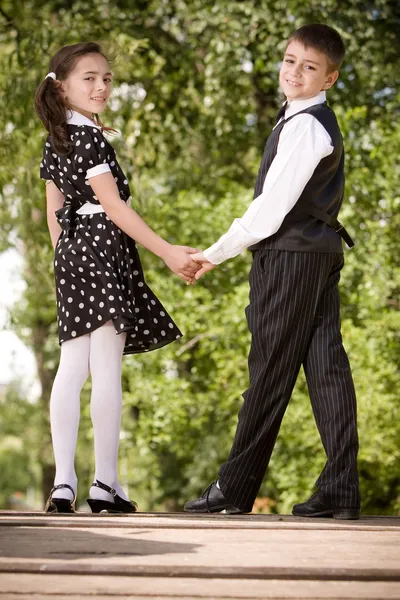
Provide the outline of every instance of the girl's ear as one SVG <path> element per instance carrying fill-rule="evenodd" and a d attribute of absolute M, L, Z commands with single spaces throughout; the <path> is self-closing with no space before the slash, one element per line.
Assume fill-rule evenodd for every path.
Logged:
<path fill-rule="evenodd" d="M 61 96 L 65 99 L 66 97 L 66 92 L 65 85 L 62 81 L 58 80 L 56 80 L 55 83 L 57 89 Z"/>

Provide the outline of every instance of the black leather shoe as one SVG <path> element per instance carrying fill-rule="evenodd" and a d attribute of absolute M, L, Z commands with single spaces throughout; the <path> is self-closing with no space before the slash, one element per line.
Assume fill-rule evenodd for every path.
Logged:
<path fill-rule="evenodd" d="M 221 490 L 217 487 L 216 482 L 213 482 L 197 500 L 189 501 L 184 505 L 184 512 L 201 513 L 209 513 L 222 512 L 225 514 L 241 514 L 245 512 L 233 506 L 224 496 Z"/>
<path fill-rule="evenodd" d="M 351 520 L 359 519 L 360 513 L 360 508 L 344 507 L 337 507 L 332 505 L 324 500 L 321 492 L 316 492 L 305 502 L 293 505 L 292 515 L 303 517 L 332 517 L 336 519 Z"/>
<path fill-rule="evenodd" d="M 135 513 L 138 507 L 135 501 L 128 501 L 119 496 L 114 489 L 96 479 L 92 484 L 92 487 L 97 487 L 103 489 L 113 496 L 114 502 L 89 498 L 85 499 L 90 507 L 92 512 L 97 514 L 102 513 L 111 513 L 115 514 L 128 513 Z"/>

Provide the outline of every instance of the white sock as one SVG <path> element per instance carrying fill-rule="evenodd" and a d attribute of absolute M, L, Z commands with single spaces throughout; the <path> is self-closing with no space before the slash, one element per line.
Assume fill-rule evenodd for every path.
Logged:
<path fill-rule="evenodd" d="M 95 479 L 115 489 L 118 495 L 127 500 L 129 500 L 118 481 L 118 454 L 122 407 L 122 391 L 121 380 L 122 358 L 126 334 L 116 334 L 113 323 L 109 322 L 90 334 L 90 368 L 92 379 L 91 415 L 94 431 L 95 466 Z M 113 496 L 104 490 L 91 486 L 90 491 L 90 498 L 113 501 Z"/>
<path fill-rule="evenodd" d="M 50 414 L 51 430 L 56 470 L 54 485 L 63 484 L 68 484 L 77 492 L 77 479 L 74 466 L 74 460 L 80 416 L 80 394 L 82 387 L 88 376 L 89 370 L 89 356 L 90 342 L 89 335 L 85 335 L 62 343 L 61 350 L 60 362 L 52 389 L 50 401 Z M 73 499 L 73 493 L 67 488 L 62 488 L 53 492 L 52 497 L 59 498 Z"/>

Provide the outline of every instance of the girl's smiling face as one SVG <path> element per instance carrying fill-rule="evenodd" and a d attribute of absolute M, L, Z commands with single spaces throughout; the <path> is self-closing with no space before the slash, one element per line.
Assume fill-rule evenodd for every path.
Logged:
<path fill-rule="evenodd" d="M 326 55 L 311 47 L 306 48 L 303 44 L 293 39 L 288 45 L 285 52 L 279 78 L 280 85 L 285 95 L 288 100 L 303 99 L 307 99 L 317 95 L 320 91 L 329 89 L 334 84 L 337 79 L 339 74 L 337 70 L 333 70 L 330 66 Z"/>
<path fill-rule="evenodd" d="M 96 53 L 92 53 L 81 57 L 77 62 L 74 68 L 69 74 L 67 78 L 61 82 L 61 92 L 68 107 L 90 118 L 95 114 L 99 114 L 103 112 L 107 104 L 112 88 L 112 74 L 108 63 L 103 55 Z"/>

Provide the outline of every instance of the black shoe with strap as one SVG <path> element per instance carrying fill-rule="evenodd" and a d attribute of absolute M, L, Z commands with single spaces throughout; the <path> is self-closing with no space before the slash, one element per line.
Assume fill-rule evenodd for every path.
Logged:
<path fill-rule="evenodd" d="M 327 517 L 346 520 L 355 520 L 359 519 L 360 513 L 360 507 L 343 507 L 335 506 L 324 498 L 321 492 L 317 491 L 306 501 L 302 503 L 296 504 L 293 507 L 292 513 L 294 516 L 307 517 Z"/>
<path fill-rule="evenodd" d="M 51 491 L 47 501 L 44 509 L 46 513 L 50 514 L 53 513 L 75 513 L 75 507 L 76 495 L 74 489 L 70 485 L 66 484 L 60 484 L 53 487 Z M 73 496 L 72 500 L 64 498 L 53 498 L 52 496 L 55 491 L 63 488 L 67 488 L 72 492 Z"/>
<path fill-rule="evenodd" d="M 137 504 L 134 502 L 125 500 L 117 494 L 116 490 L 96 479 L 92 484 L 92 487 L 97 487 L 107 492 L 113 496 L 114 502 L 89 498 L 85 499 L 91 508 L 92 513 L 133 513 L 137 511 Z"/>
<path fill-rule="evenodd" d="M 226 514 L 242 514 L 245 512 L 232 505 L 225 497 L 220 489 L 214 481 L 197 500 L 189 501 L 184 505 L 184 511 L 192 513 L 214 513 L 218 512 Z"/>

